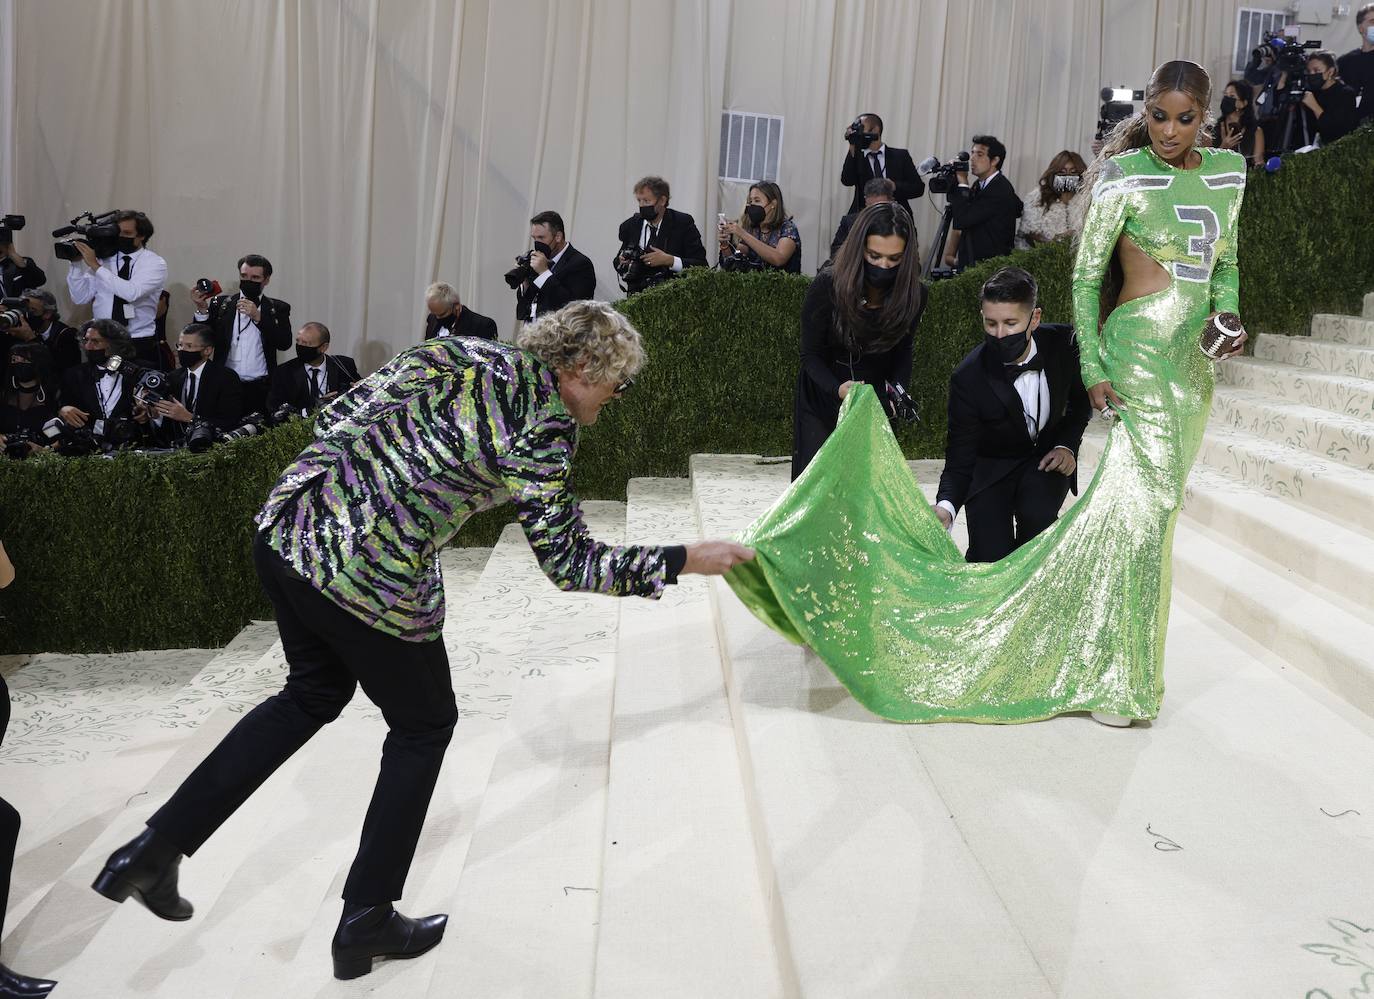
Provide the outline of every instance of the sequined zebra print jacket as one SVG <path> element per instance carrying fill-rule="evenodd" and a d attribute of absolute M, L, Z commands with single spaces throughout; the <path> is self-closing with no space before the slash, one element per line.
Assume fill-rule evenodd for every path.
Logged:
<path fill-rule="evenodd" d="M 439 637 L 444 619 L 444 595 L 437 554 L 472 514 L 510 501 L 542 569 L 561 589 L 657 597 L 669 579 L 665 548 L 645 546 L 608 546 L 590 537 L 569 485 L 577 425 L 559 397 L 555 372 L 532 355 L 507 344 L 467 338 L 441 338 L 407 349 L 325 409 L 317 422 L 317 438 L 283 474 L 256 520 L 268 545 L 326 596 L 373 627 L 406 640 L 425 641 Z"/>

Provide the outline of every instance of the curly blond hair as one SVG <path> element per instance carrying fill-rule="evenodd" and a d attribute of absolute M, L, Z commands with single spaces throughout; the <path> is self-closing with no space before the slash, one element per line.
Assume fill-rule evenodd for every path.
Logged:
<path fill-rule="evenodd" d="M 585 364 L 584 377 L 590 382 L 604 384 L 618 383 L 636 375 L 647 361 L 640 335 L 627 318 L 607 303 L 594 301 L 576 301 L 527 325 L 517 338 L 517 346 L 530 352 L 556 370 L 571 370 Z"/>

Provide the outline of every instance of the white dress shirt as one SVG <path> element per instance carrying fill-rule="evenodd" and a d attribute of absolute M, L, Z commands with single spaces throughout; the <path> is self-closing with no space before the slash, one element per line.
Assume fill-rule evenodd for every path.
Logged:
<path fill-rule="evenodd" d="M 307 387 L 311 389 L 316 399 L 320 398 L 328 392 L 326 363 L 327 355 L 321 354 L 318 361 L 313 364 L 308 363 L 303 366 L 306 376 Z"/>
<path fill-rule="evenodd" d="M 874 176 L 886 177 L 886 169 L 885 165 L 886 155 L 886 148 L 885 143 L 880 145 L 879 150 L 864 150 L 863 155 L 866 163 L 872 166 L 872 161 L 871 157 L 876 154 L 878 158 L 878 164 L 879 172 Z"/>
<path fill-rule="evenodd" d="M 564 247 L 554 257 L 550 258 L 550 268 L 534 278 L 533 285 L 537 288 L 542 288 L 551 276 L 554 267 L 566 252 L 570 244 L 565 243 Z M 537 296 L 532 296 L 530 303 L 528 320 L 536 319 L 537 301 Z"/>
<path fill-rule="evenodd" d="M 72 301 L 77 304 L 92 303 L 93 318 L 107 319 L 112 317 L 115 296 L 121 297 L 126 303 L 127 327 L 132 338 L 138 339 L 156 336 L 155 320 L 159 297 L 165 285 L 168 271 L 165 259 L 145 247 L 130 254 L 119 253 L 100 260 L 100 267 L 93 271 L 82 261 L 73 262 L 68 271 L 67 282 Z M 130 259 L 130 277 L 126 280 L 117 276 L 126 256 Z"/>
<path fill-rule="evenodd" d="M 100 416 L 108 418 L 118 405 L 122 397 L 122 381 L 117 371 L 115 372 L 105 372 L 96 383 L 96 392 L 101 411 Z"/>
<path fill-rule="evenodd" d="M 641 237 L 639 245 L 641 249 L 647 248 L 653 236 L 666 219 L 666 209 L 664 216 L 656 227 L 646 220 L 642 222 Z M 674 256 L 672 260 L 671 270 L 680 273 L 683 269 L 683 263 L 680 257 Z"/>
<path fill-rule="evenodd" d="M 231 302 L 234 309 L 232 318 L 233 324 L 228 353 L 225 359 L 226 366 L 237 374 L 242 382 L 267 378 L 268 372 L 260 329 L 249 317 L 236 310 L 240 297 Z M 194 313 L 195 322 L 206 322 L 209 318 L 208 311 Z"/>

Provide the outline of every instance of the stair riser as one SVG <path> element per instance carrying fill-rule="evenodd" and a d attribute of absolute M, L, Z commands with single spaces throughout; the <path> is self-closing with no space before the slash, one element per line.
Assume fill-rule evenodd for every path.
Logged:
<path fill-rule="evenodd" d="M 1370 523 L 1369 510 L 1374 507 L 1374 489 L 1362 490 L 1347 480 L 1315 474 L 1312 468 L 1274 460 L 1243 447 L 1225 443 L 1207 435 L 1203 441 L 1197 460 L 1271 494 L 1300 504 L 1309 510 L 1338 521 L 1353 529 L 1368 533 L 1374 525 Z"/>
<path fill-rule="evenodd" d="M 1248 399 L 1237 399 L 1218 392 L 1214 400 L 1211 421 L 1213 426 L 1219 425 L 1243 431 L 1359 469 L 1374 469 L 1374 421 L 1367 429 L 1342 426 L 1336 422 L 1304 417 Z"/>
<path fill-rule="evenodd" d="M 1313 317 L 1312 328 L 1312 338 L 1360 346 L 1374 347 L 1374 320 L 1361 317 L 1319 314 Z"/>
<path fill-rule="evenodd" d="M 1349 375 L 1366 379 L 1374 379 L 1374 349 L 1327 342 L 1306 337 L 1290 337 L 1263 335 L 1257 338 L 1255 356 L 1264 359 L 1282 362 L 1317 371 Z"/>
<path fill-rule="evenodd" d="M 1365 295 L 1363 301 L 1363 305 L 1362 316 L 1367 319 L 1374 319 L 1374 291 Z"/>
<path fill-rule="evenodd" d="M 1374 420 L 1374 381 L 1364 381 L 1338 376 L 1326 376 L 1299 368 L 1273 369 L 1250 364 L 1238 360 L 1217 366 L 1217 384 L 1273 394 L 1285 400 L 1321 408 L 1336 413 Z"/>
<path fill-rule="evenodd" d="M 1190 560 L 1186 544 L 1176 544 L 1172 577 L 1178 589 L 1222 618 L 1260 645 L 1302 671 L 1364 713 L 1374 716 L 1374 671 L 1367 657 L 1358 656 L 1327 640 L 1319 621 L 1295 621 L 1258 596 L 1211 573 L 1203 560 Z"/>

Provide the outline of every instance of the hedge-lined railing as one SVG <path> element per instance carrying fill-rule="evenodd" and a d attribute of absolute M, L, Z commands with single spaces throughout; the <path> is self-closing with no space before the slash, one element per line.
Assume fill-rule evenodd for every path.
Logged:
<path fill-rule="evenodd" d="M 70 459 L 49 456 L 0 464 L 0 536 L 18 570 L 18 580 L 0 595 L 0 652 L 102 651 L 223 645 L 251 618 L 271 616 L 250 562 L 252 519 L 279 473 L 308 441 L 309 425 L 297 423 L 199 455 L 183 454 Z M 586 498 L 622 498 L 632 476 L 685 476 L 691 454 L 704 452 L 790 454 L 793 391 L 798 369 L 799 316 L 808 278 L 778 274 L 729 275 L 703 269 L 625 301 L 620 306 L 645 336 L 650 362 L 632 393 L 605 408 L 598 423 L 583 433 L 576 464 L 576 490 Z M 1365 128 L 1324 151 L 1286 159 L 1277 174 L 1251 173 L 1242 216 L 1239 259 L 1243 316 L 1251 332 L 1305 333 L 1313 311 L 1356 312 L 1364 292 L 1374 287 L 1374 233 L 1368 206 L 1374 205 L 1374 129 Z M 911 392 L 922 410 L 920 424 L 901 433 L 910 456 L 933 457 L 943 453 L 946 382 L 957 361 L 982 337 L 977 315 L 977 291 L 990 272 L 1010 261 L 1036 274 L 1047 321 L 1070 322 L 1069 249 L 1055 244 L 983 264 L 934 287 L 918 335 Z M 510 517 L 508 507 L 472 518 L 459 539 L 466 544 L 490 544 Z"/>

